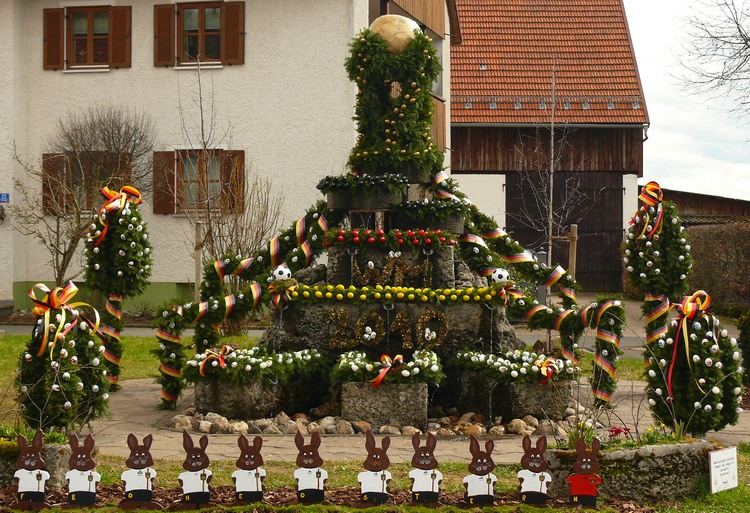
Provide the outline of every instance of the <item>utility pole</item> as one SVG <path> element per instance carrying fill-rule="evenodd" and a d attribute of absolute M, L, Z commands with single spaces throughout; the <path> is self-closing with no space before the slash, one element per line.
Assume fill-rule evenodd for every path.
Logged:
<path fill-rule="evenodd" d="M 550 269 L 552 265 L 553 241 L 553 200 L 554 182 L 555 156 L 555 125 L 556 103 L 556 64 L 553 64 L 552 73 L 552 101 L 551 112 L 550 135 L 549 177 L 549 195 L 547 208 L 548 212 L 548 241 L 547 264 Z M 551 292 L 548 287 L 547 294 L 547 306 L 551 301 Z"/>

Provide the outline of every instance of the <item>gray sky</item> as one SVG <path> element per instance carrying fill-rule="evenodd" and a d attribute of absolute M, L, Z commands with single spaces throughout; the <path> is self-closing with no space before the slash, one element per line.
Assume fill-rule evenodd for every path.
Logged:
<path fill-rule="evenodd" d="M 689 0 L 624 0 L 627 15 L 651 124 L 644 147 L 644 181 L 655 180 L 665 188 L 750 200 L 750 126 L 746 120 L 739 120 L 728 112 L 732 104 L 696 96 L 682 89 L 682 85 L 675 77 L 680 71 L 676 56 L 681 53 L 681 46 L 686 39 L 684 18 L 691 13 Z"/>

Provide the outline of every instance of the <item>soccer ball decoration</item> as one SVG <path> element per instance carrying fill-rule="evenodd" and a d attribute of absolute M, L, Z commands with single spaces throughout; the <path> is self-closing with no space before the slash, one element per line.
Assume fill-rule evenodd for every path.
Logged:
<path fill-rule="evenodd" d="M 492 271 L 491 278 L 492 282 L 495 284 L 503 285 L 508 283 L 510 280 L 510 276 L 509 272 L 505 269 L 501 268 L 497 268 Z"/>
<path fill-rule="evenodd" d="M 291 279 L 292 275 L 291 270 L 285 265 L 279 265 L 273 270 L 272 275 L 273 280 L 284 280 Z"/>

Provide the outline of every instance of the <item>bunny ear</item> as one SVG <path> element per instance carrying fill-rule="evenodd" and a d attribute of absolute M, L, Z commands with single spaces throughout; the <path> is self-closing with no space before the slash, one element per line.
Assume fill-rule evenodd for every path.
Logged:
<path fill-rule="evenodd" d="M 85 450 L 89 453 L 93 451 L 95 443 L 93 436 L 89 433 L 85 439 L 84 438 L 83 446 Z"/>
<path fill-rule="evenodd" d="M 584 438 L 580 437 L 576 440 L 576 450 L 578 454 L 583 454 L 586 450 L 586 443 Z"/>
<path fill-rule="evenodd" d="M 153 440 L 153 438 L 151 434 L 148 435 L 143 438 L 143 442 L 144 448 L 145 448 L 147 452 L 150 448 L 152 444 Z"/>
<path fill-rule="evenodd" d="M 19 434 L 17 439 L 18 445 L 22 450 L 27 448 L 27 440 L 25 436 L 20 434 Z"/>
<path fill-rule="evenodd" d="M 420 444 L 420 434 L 416 431 L 412 436 L 412 444 L 415 451 L 419 450 Z M 429 438 L 428 436 L 428 440 L 429 442 Z"/>
<path fill-rule="evenodd" d="M 390 444 L 390 437 L 386 436 L 381 441 L 381 445 L 382 449 L 384 452 L 387 451 L 388 448 Z"/>
<path fill-rule="evenodd" d="M 35 434 L 34 438 L 32 442 L 32 447 L 38 450 L 42 448 L 43 440 L 43 438 L 42 440 L 43 435 L 42 431 L 38 429 Z"/>
<path fill-rule="evenodd" d="M 529 452 L 529 451 L 531 447 L 531 440 L 529 436 L 525 435 L 522 441 L 522 447 L 525 453 Z"/>
<path fill-rule="evenodd" d="M 366 434 L 366 440 L 365 447 L 368 453 L 372 453 L 376 446 L 374 436 L 371 431 L 367 431 Z"/>
<path fill-rule="evenodd" d="M 544 453 L 547 447 L 547 442 L 546 435 L 543 435 L 537 439 L 536 446 L 538 452 L 543 453 Z"/>
<path fill-rule="evenodd" d="M 238 438 L 238 447 L 242 450 L 244 451 L 249 448 L 249 443 L 248 439 L 243 435 L 245 434 L 240 434 Z"/>
<path fill-rule="evenodd" d="M 314 450 L 316 450 L 320 447 L 321 441 L 321 439 L 319 434 L 317 431 L 312 433 L 311 438 L 311 444 L 310 444 Z"/>
<path fill-rule="evenodd" d="M 206 447 L 207 449 L 208 443 L 208 439 L 207 435 L 203 435 L 200 439 L 199 442 L 201 450 L 205 452 Z"/>
<path fill-rule="evenodd" d="M 592 441 L 592 451 L 596 457 L 596 454 L 598 454 L 600 447 L 600 442 L 598 438 L 594 438 Z"/>
<path fill-rule="evenodd" d="M 183 429 L 183 445 L 184 449 L 188 452 L 194 448 L 194 444 L 191 437 L 190 436 L 185 429 L 184 431 Z"/>
<path fill-rule="evenodd" d="M 433 452 L 436 447 L 437 442 L 437 438 L 432 434 L 428 432 L 427 437 L 427 449 L 431 452 Z"/>
<path fill-rule="evenodd" d="M 132 451 L 137 447 L 138 443 L 136 436 L 132 433 L 130 433 L 127 438 L 127 444 L 131 451 Z M 144 441 L 145 443 L 145 438 Z"/>
<path fill-rule="evenodd" d="M 494 440 L 490 439 L 486 441 L 485 446 L 485 452 L 487 453 L 488 457 L 492 452 L 494 448 Z"/>
<path fill-rule="evenodd" d="M 69 444 L 71 448 L 74 452 L 79 448 L 79 440 L 76 434 L 71 434 L 69 437 Z"/>
<path fill-rule="evenodd" d="M 297 432 L 295 436 L 295 444 L 299 451 L 301 451 L 304 446 L 304 438 L 302 434 L 298 431 Z"/>
<path fill-rule="evenodd" d="M 479 444 L 476 438 L 472 435 L 470 438 L 470 446 L 469 448 L 472 455 L 477 455 L 480 451 Z"/>
<path fill-rule="evenodd" d="M 261 451 L 263 440 L 261 436 L 256 436 L 253 440 L 253 445 L 255 449 L 258 453 Z"/>

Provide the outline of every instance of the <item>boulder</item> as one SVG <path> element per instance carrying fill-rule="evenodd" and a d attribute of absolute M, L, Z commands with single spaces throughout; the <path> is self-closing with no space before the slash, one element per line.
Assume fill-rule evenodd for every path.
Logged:
<path fill-rule="evenodd" d="M 528 427 L 525 422 L 517 418 L 510 421 L 505 427 L 505 432 L 508 434 L 515 434 L 524 435 Z"/>

